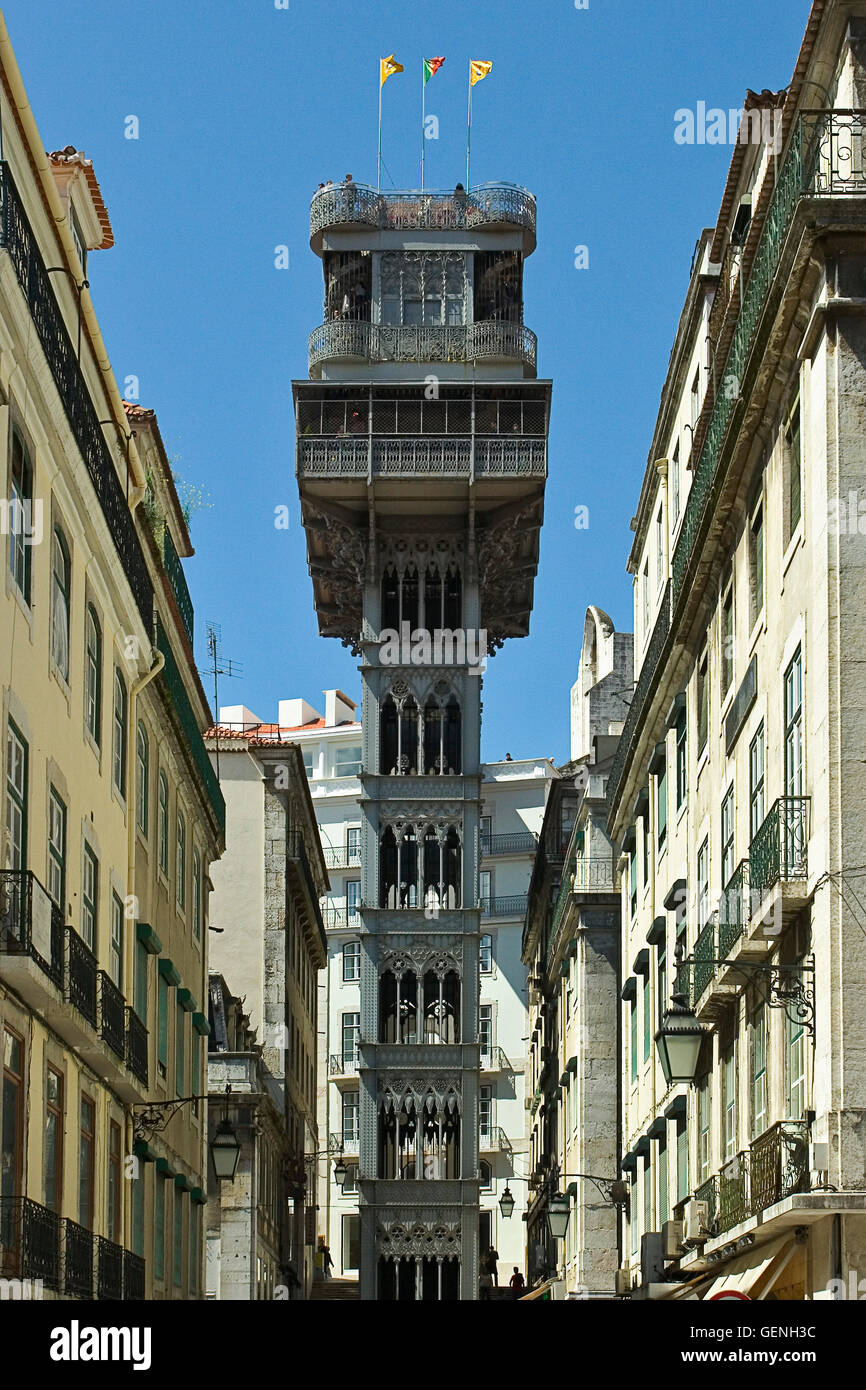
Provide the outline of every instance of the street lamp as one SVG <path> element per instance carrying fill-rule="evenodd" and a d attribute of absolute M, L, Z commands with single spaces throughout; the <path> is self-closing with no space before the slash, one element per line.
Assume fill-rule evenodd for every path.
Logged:
<path fill-rule="evenodd" d="M 551 1196 L 548 1208 L 548 1221 L 551 1235 L 554 1239 L 565 1240 L 570 1216 L 570 1201 L 568 1195 L 558 1193 Z"/>
<path fill-rule="evenodd" d="M 347 1167 L 341 1154 L 335 1162 L 333 1173 L 334 1180 L 339 1189 L 343 1189 L 347 1174 Z"/>
<path fill-rule="evenodd" d="M 515 1200 L 509 1186 L 507 1185 L 500 1199 L 499 1204 L 503 1218 L 508 1219 L 512 1216 L 515 1205 Z"/>
<path fill-rule="evenodd" d="M 218 1181 L 234 1181 L 240 1157 L 240 1143 L 236 1133 L 228 1118 L 224 1117 L 217 1128 L 210 1146 L 214 1170 Z"/>
<path fill-rule="evenodd" d="M 654 1036 L 662 1068 L 667 1085 L 682 1083 L 693 1083 L 705 1031 L 688 1006 L 684 994 L 673 994 L 669 1008 L 663 1017 L 661 1026 Z"/>

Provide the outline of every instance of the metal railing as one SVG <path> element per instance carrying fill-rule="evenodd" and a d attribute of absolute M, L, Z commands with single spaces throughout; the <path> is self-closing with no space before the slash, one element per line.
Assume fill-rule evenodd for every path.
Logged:
<path fill-rule="evenodd" d="M 511 1152 L 512 1146 L 507 1134 L 501 1126 L 491 1125 L 492 1126 L 479 1125 L 479 1149 L 483 1152 Z"/>
<path fill-rule="evenodd" d="M 720 959 L 726 959 L 743 933 L 750 919 L 749 860 L 742 860 L 735 870 L 722 894 L 719 905 L 718 947 Z"/>
<path fill-rule="evenodd" d="M 144 1024 L 132 1007 L 126 1009 L 127 1026 L 126 1037 L 127 1046 L 126 1059 L 130 1072 L 146 1087 L 149 1079 L 148 1070 L 148 1033 Z"/>
<path fill-rule="evenodd" d="M 124 1251 L 122 1247 L 105 1237 L 95 1236 L 97 1260 L 97 1299 L 102 1300 L 123 1300 L 123 1279 Z"/>
<path fill-rule="evenodd" d="M 306 889 L 312 913 L 320 932 L 324 936 L 325 927 L 319 901 L 319 895 L 307 853 L 302 832 L 297 832 L 290 840 L 288 848 L 288 860 L 297 864 Z"/>
<path fill-rule="evenodd" d="M 192 761 L 202 780 L 221 831 L 225 834 L 225 802 L 215 773 L 203 741 L 202 733 L 192 708 L 169 640 L 161 622 L 157 618 L 157 646 L 166 661 L 158 677 L 168 694 L 178 718 Z"/>
<path fill-rule="evenodd" d="M 707 1219 L 706 1226 L 709 1231 L 715 1234 L 717 1230 L 718 1214 L 718 1177 L 714 1174 L 698 1187 L 695 1192 L 695 1200 L 707 1203 Z"/>
<path fill-rule="evenodd" d="M 497 226 L 520 227 L 530 234 L 534 246 L 537 213 L 535 197 L 529 191 L 515 185 L 492 182 L 473 187 L 463 193 L 413 190 L 380 191 L 364 184 L 333 184 L 318 190 L 313 196 L 310 215 L 310 238 L 330 228 L 350 225 L 383 230 L 465 230 Z"/>
<path fill-rule="evenodd" d="M 27 954 L 61 990 L 64 982 L 64 928 L 63 915 L 34 874 L 30 870 L 0 869 L 0 954 Z"/>
<path fill-rule="evenodd" d="M 123 995 L 105 971 L 99 971 L 99 992 L 100 1008 L 99 1029 L 101 1037 L 118 1057 L 125 1059 L 126 1053 L 126 1007 Z"/>
<path fill-rule="evenodd" d="M 534 853 L 537 847 L 537 836 L 527 831 L 485 835 L 481 835 L 481 855 L 487 857 L 515 854 Z"/>
<path fill-rule="evenodd" d="M 194 638 L 194 610 L 181 560 L 179 556 L 167 525 L 163 533 L 163 562 L 166 575 L 169 580 L 191 646 Z"/>
<path fill-rule="evenodd" d="M 360 1062 L 359 1054 L 356 1050 L 350 1053 L 331 1054 L 329 1058 L 329 1076 L 352 1076 L 357 1075 Z"/>
<path fill-rule="evenodd" d="M 56 1213 L 28 1198 L 20 1196 L 0 1196 L 0 1276 L 7 1279 L 41 1280 L 45 1287 L 57 1291 L 61 1285 L 60 1234 L 60 1218 Z"/>
<path fill-rule="evenodd" d="M 359 1137 L 356 1135 L 345 1136 L 338 1133 L 331 1133 L 329 1136 L 329 1152 L 333 1154 L 341 1154 L 353 1156 L 358 1154 L 359 1150 Z"/>
<path fill-rule="evenodd" d="M 749 1154 L 745 1151 L 737 1154 L 724 1164 L 719 1174 L 719 1206 L 718 1229 L 722 1233 L 741 1223 L 747 1218 L 750 1209 L 749 1186 Z"/>
<path fill-rule="evenodd" d="M 323 852 L 327 869 L 336 869 L 352 867 L 359 867 L 361 862 L 360 847 L 351 850 L 348 846 L 337 847 L 323 846 Z"/>
<path fill-rule="evenodd" d="M 479 903 L 483 916 L 499 917 L 510 916 L 525 916 L 527 901 L 527 894 L 499 897 L 490 897 L 480 898 Z"/>
<path fill-rule="evenodd" d="M 611 768 L 608 781 L 608 807 L 612 808 L 617 802 L 622 781 L 643 723 L 648 703 L 655 688 L 663 652 L 670 632 L 671 618 L 671 585 L 669 581 L 664 591 L 653 631 L 650 638 Z"/>
<path fill-rule="evenodd" d="M 711 918 L 700 932 L 696 940 L 692 957 L 692 978 L 693 1002 L 697 1002 L 712 982 L 715 971 L 715 921 Z"/>
<path fill-rule="evenodd" d="M 123 1253 L 123 1293 L 124 1301 L 141 1301 L 145 1300 L 146 1280 L 146 1268 L 145 1259 L 126 1249 Z"/>
<path fill-rule="evenodd" d="M 489 360 L 523 363 L 534 371 L 537 365 L 537 337 L 524 324 L 490 320 L 461 325 L 392 325 L 334 319 L 315 328 L 310 335 L 308 345 L 308 365 L 311 372 L 324 362 L 339 360 L 378 363 L 467 363 Z"/>
<path fill-rule="evenodd" d="M 780 882 L 806 878 L 808 874 L 807 854 L 809 797 L 781 797 L 776 801 L 753 838 L 749 851 L 749 878 L 752 892 L 763 894 Z"/>
<path fill-rule="evenodd" d="M 336 907 L 323 908 L 321 914 L 325 928 L 361 929 L 361 917 L 360 908 Z"/>
<path fill-rule="evenodd" d="M 690 1007 L 694 1002 L 693 977 L 692 979 L 693 965 L 691 958 L 683 961 L 674 975 L 672 994 L 682 996 Z"/>
<path fill-rule="evenodd" d="M 93 1299 L 94 1285 L 94 1237 L 92 1232 L 67 1217 L 64 1221 L 64 1291 L 67 1297 L 76 1297 L 89 1300 Z"/>
<path fill-rule="evenodd" d="M 86 468 L 146 631 L 150 634 L 153 617 L 153 589 L 139 538 L 90 392 L 36 240 L 7 162 L 0 162 L 0 195 L 3 201 L 0 216 L 0 245 L 9 254 L 70 428 Z"/>
<path fill-rule="evenodd" d="M 808 1190 L 809 1169 L 808 1165 L 809 1131 L 807 1121 L 788 1120 L 777 1122 L 750 1145 L 750 1201 L 752 1215 L 763 1210 L 790 1195 Z"/>
<path fill-rule="evenodd" d="M 475 476 L 545 476 L 547 465 L 547 444 L 545 438 L 532 438 L 516 435 L 502 439 L 435 437 L 298 439 L 297 468 L 300 477 L 335 476 L 367 476 L 368 468 L 374 477 L 399 474 L 446 476 L 469 476 L 474 470 Z"/>
<path fill-rule="evenodd" d="M 68 999 L 96 1030 L 98 1013 L 97 1007 L 98 997 L 98 969 L 96 957 L 72 927 L 66 927 L 67 949 L 67 977 Z"/>
<path fill-rule="evenodd" d="M 507 1055 L 501 1047 L 495 1046 L 485 1049 L 482 1043 L 480 1058 L 480 1068 L 482 1072 L 495 1073 L 510 1071 L 511 1065 Z"/>

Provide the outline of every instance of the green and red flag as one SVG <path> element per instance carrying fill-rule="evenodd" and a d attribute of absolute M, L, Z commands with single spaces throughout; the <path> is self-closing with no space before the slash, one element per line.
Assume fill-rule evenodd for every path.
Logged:
<path fill-rule="evenodd" d="M 423 59 L 424 85 L 429 81 L 432 76 L 436 74 L 445 61 L 444 55 L 439 57 L 427 58 Z"/>

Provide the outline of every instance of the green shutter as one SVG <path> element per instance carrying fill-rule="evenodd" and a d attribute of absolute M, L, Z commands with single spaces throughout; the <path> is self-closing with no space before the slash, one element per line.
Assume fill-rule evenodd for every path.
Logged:
<path fill-rule="evenodd" d="M 168 985 L 164 977 L 161 973 L 158 980 L 158 1061 L 164 1069 L 167 1065 L 168 1049 Z"/>

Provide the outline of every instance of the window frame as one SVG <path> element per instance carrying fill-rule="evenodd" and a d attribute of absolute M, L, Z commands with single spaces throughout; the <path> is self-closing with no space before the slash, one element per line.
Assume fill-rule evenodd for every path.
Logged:
<path fill-rule="evenodd" d="M 480 934 L 479 943 L 479 974 L 492 975 L 494 968 L 494 949 L 493 934 L 488 932 Z"/>
<path fill-rule="evenodd" d="M 109 976 L 117 988 L 123 994 L 124 954 L 124 931 L 125 911 L 124 902 L 116 891 L 112 890 L 109 947 Z"/>
<path fill-rule="evenodd" d="M 10 455 L 10 493 L 9 570 L 12 582 L 27 608 L 32 606 L 32 528 L 34 472 L 31 454 L 20 431 L 14 425 L 11 432 Z M 16 524 L 16 519 L 20 513 L 20 524 Z"/>
<path fill-rule="evenodd" d="M 186 817 L 179 803 L 176 810 L 175 873 L 175 897 L 176 907 L 181 913 L 185 912 L 186 906 L 187 848 L 187 832 Z"/>
<path fill-rule="evenodd" d="M 136 733 L 136 827 L 147 840 L 149 834 L 149 796 L 150 746 L 149 737 L 143 721 L 139 720 Z"/>
<path fill-rule="evenodd" d="M 65 684 L 69 684 L 70 662 L 71 578 L 71 555 L 68 542 L 62 527 L 57 522 L 52 528 L 50 621 L 49 646 L 53 668 Z"/>
<path fill-rule="evenodd" d="M 361 971 L 361 940 L 357 938 L 352 940 L 344 942 L 342 950 L 342 981 L 348 983 L 356 983 L 360 981 Z M 347 968 L 352 965 L 351 971 Z"/>
<path fill-rule="evenodd" d="M 164 770 L 160 769 L 158 776 L 158 823 L 157 827 L 158 849 L 158 869 L 167 879 L 169 872 L 169 804 L 170 800 L 168 779 Z"/>
<path fill-rule="evenodd" d="M 99 861 L 95 852 L 87 840 L 83 840 L 82 850 L 81 935 L 88 948 L 96 955 L 98 946 L 99 879 Z"/>
<path fill-rule="evenodd" d="M 47 1209 L 61 1215 L 63 1208 L 64 1143 L 65 1131 L 64 1115 L 65 1107 L 65 1075 L 59 1067 L 49 1062 L 46 1068 L 45 1093 L 45 1129 L 43 1143 L 43 1178 L 45 1205 Z M 54 1128 L 54 1151 L 50 1174 L 51 1186 L 49 1190 L 49 1131 Z M 51 1077 L 57 1080 L 57 1100 L 51 1101 Z"/>
<path fill-rule="evenodd" d="M 128 689 L 120 667 L 115 663 L 114 674 L 112 709 L 112 782 L 115 789 L 123 800 L 126 801 L 127 783 L 128 698 Z"/>
<path fill-rule="evenodd" d="M 750 805 L 750 840 L 754 839 L 766 816 L 766 749 L 765 722 L 762 718 L 749 745 Z M 758 773 L 758 755 L 760 759 L 760 770 Z"/>
<path fill-rule="evenodd" d="M 50 784 L 49 788 L 48 809 L 49 814 L 47 843 L 48 865 L 48 892 L 55 904 L 65 916 L 66 909 L 67 857 L 68 825 L 68 808 L 54 785 Z M 57 884 L 59 891 L 54 893 L 54 875 L 58 875 Z M 60 834 L 59 844 L 55 837 L 55 830 L 59 827 Z"/>
<path fill-rule="evenodd" d="M 90 1231 L 93 1230 L 95 1211 L 95 1181 L 96 1125 L 97 1111 L 96 1102 L 91 1096 L 82 1091 L 80 1098 L 79 1111 L 78 1199 L 78 1224 Z M 87 1209 L 84 1203 L 86 1193 Z"/>
<path fill-rule="evenodd" d="M 5 819 L 5 838 L 4 859 L 5 867 L 12 869 L 23 869 L 27 862 L 29 806 L 29 744 L 12 719 L 8 717 L 6 734 Z M 20 780 L 17 774 L 20 768 Z"/>

